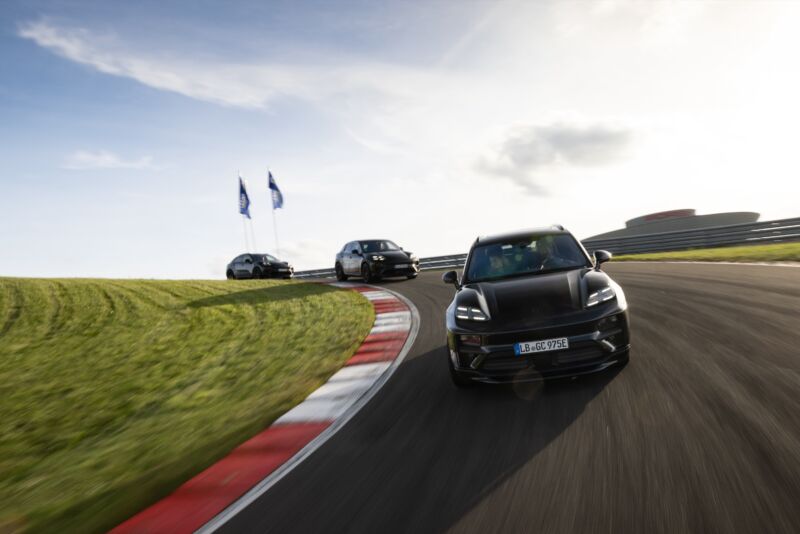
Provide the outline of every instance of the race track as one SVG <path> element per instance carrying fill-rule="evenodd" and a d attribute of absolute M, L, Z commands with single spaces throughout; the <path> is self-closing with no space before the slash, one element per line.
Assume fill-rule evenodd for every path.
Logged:
<path fill-rule="evenodd" d="M 800 532 L 800 268 L 738 265 L 611 263 L 606 270 L 624 287 L 630 304 L 633 345 L 630 364 L 622 370 L 542 385 L 484 386 L 459 391 L 451 385 L 445 361 L 443 312 L 454 291 L 440 281 L 441 272 L 424 273 L 416 280 L 384 283 L 414 301 L 423 322 L 413 350 L 386 386 L 333 438 L 221 530 L 232 532 L 429 532 L 454 531 L 654 533 L 695 532 Z"/>

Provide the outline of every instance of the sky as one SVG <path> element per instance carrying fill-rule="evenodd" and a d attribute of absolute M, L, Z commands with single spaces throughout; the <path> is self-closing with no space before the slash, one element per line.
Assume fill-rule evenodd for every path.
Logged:
<path fill-rule="evenodd" d="M 581 238 L 622 227 L 626 219 L 661 210 L 695 208 L 699 214 L 726 211 L 758 211 L 764 220 L 800 216 L 800 137 L 799 2 L 623 2 L 619 1 L 533 2 L 233 2 L 142 2 L 3 0 L 0 4 L 0 276 L 179 278 L 222 278 L 227 262 L 245 250 L 244 226 L 238 211 L 238 173 L 247 181 L 256 251 L 276 253 L 299 269 L 332 267 L 334 255 L 348 240 L 386 237 L 423 257 L 466 252 L 477 235 L 561 223 Z M 275 215 L 280 247 L 276 248 L 266 170 L 271 169 L 286 203 Z"/>

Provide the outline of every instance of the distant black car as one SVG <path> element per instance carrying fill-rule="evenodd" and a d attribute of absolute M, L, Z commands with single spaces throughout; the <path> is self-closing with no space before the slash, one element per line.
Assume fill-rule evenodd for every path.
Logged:
<path fill-rule="evenodd" d="M 269 254 L 257 254 L 249 253 L 238 256 L 229 263 L 226 268 L 226 275 L 228 279 L 292 278 L 294 271 L 293 267 L 288 263 L 280 260 Z"/>
<path fill-rule="evenodd" d="M 353 241 L 346 244 L 336 256 L 335 263 L 336 278 L 341 281 L 346 280 L 350 276 L 358 276 L 367 282 L 380 279 L 384 277 L 404 276 L 410 279 L 415 278 L 419 272 L 419 260 L 415 254 L 405 251 L 390 240 L 378 239 Z"/>
<path fill-rule="evenodd" d="M 571 233 L 559 226 L 550 228 L 479 238 L 471 246 L 460 282 L 455 271 L 445 273 L 442 280 L 455 285 L 457 292 L 446 312 L 448 363 L 454 384 L 461 386 L 476 382 L 494 383 L 538 380 L 546 378 L 571 376 L 603 370 L 613 365 L 624 365 L 629 359 L 629 323 L 626 299 L 621 288 L 599 266 L 611 258 L 611 253 L 599 250 L 591 257 Z"/>

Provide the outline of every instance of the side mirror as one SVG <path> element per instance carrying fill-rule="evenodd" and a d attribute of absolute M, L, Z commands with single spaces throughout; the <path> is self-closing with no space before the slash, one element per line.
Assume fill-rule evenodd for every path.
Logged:
<path fill-rule="evenodd" d="M 360 255 L 360 252 L 358 250 L 354 249 L 352 251 L 351 249 L 351 254 L 358 255 Z"/>
<path fill-rule="evenodd" d="M 455 285 L 456 289 L 460 289 L 460 285 L 456 271 L 448 271 L 442 275 L 442 279 L 444 283 Z"/>
<path fill-rule="evenodd" d="M 245 262 L 247 264 L 251 264 L 252 262 L 252 260 L 250 259 L 246 259 Z"/>
<path fill-rule="evenodd" d="M 604 250 L 597 250 L 593 252 L 595 264 L 595 268 L 599 270 L 601 264 L 610 261 L 612 257 L 612 253 Z"/>

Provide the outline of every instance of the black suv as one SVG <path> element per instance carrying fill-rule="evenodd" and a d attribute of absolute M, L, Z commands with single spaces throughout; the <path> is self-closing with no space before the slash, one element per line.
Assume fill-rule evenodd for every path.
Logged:
<path fill-rule="evenodd" d="M 419 260 L 415 254 L 405 251 L 390 240 L 378 239 L 352 241 L 347 243 L 336 256 L 335 263 L 336 278 L 341 281 L 347 280 L 348 276 L 360 276 L 366 283 L 383 277 L 404 276 L 410 279 L 415 278 L 419 272 Z"/>
<path fill-rule="evenodd" d="M 475 239 L 469 253 L 460 280 L 455 270 L 445 273 L 442 280 L 455 286 L 456 293 L 446 312 L 448 362 L 453 381 L 459 386 L 477 382 L 509 382 L 573 376 L 603 370 L 615 365 L 623 366 L 628 362 L 630 349 L 628 308 L 623 289 L 601 269 L 601 264 L 612 258 L 610 253 L 598 249 L 591 257 L 569 231 L 557 226 Z"/>
<path fill-rule="evenodd" d="M 292 278 L 294 271 L 293 267 L 287 262 L 282 261 L 271 255 L 267 254 L 261 254 L 247 253 L 239 256 L 232 260 L 226 267 L 226 277 L 229 279 L 238 279 L 281 278 Z"/>

